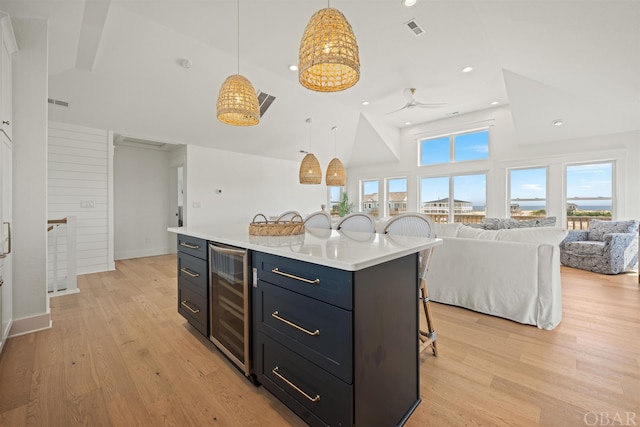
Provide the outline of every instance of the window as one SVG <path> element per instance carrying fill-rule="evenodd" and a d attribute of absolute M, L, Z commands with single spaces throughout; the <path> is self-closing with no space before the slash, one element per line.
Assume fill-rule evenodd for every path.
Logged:
<path fill-rule="evenodd" d="M 510 217 L 531 216 L 546 216 L 547 173 L 547 167 L 540 167 L 542 168 L 514 169 L 509 171 L 510 205 Z"/>
<path fill-rule="evenodd" d="M 393 178 L 391 179 L 387 179 L 387 213 L 390 217 L 407 211 L 407 178 Z"/>
<path fill-rule="evenodd" d="M 378 180 L 367 180 L 365 181 L 361 181 L 361 192 L 362 196 L 361 201 L 361 211 L 372 215 L 375 217 L 379 217 L 379 184 Z"/>
<path fill-rule="evenodd" d="M 329 213 L 333 216 L 339 215 L 339 206 L 341 199 L 342 187 L 328 186 L 329 200 Z"/>
<path fill-rule="evenodd" d="M 480 222 L 485 215 L 486 207 L 486 173 L 478 174 L 420 178 L 420 212 L 428 215 L 436 222 L 442 223 L 453 222 Z"/>
<path fill-rule="evenodd" d="M 425 139 L 420 141 L 420 166 L 430 165 L 454 162 L 488 159 L 489 133 L 485 128 L 485 130 L 456 134 L 452 134 L 435 138 Z"/>
<path fill-rule="evenodd" d="M 566 166 L 566 190 L 567 216 L 596 216 L 600 217 L 611 218 L 613 211 L 613 176 L 614 166 L 612 162 L 587 164 L 571 165 Z"/>

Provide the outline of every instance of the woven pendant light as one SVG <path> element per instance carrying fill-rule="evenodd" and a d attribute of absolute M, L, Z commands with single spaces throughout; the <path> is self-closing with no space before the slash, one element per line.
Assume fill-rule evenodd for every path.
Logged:
<path fill-rule="evenodd" d="M 308 152 L 303 159 L 300 166 L 299 173 L 299 180 L 300 184 L 321 184 L 322 174 L 319 162 L 317 158 L 312 153 Z M 311 117 L 305 120 L 309 125 L 309 148 L 310 150 L 311 132 Z"/>
<path fill-rule="evenodd" d="M 260 110 L 256 93 L 252 85 L 248 79 L 241 75 L 236 74 L 227 77 L 222 86 L 219 93 L 216 107 L 218 119 L 223 123 L 238 126 L 249 126 L 259 124 Z"/>
<path fill-rule="evenodd" d="M 240 63 L 240 40 L 239 36 L 240 20 L 240 1 L 238 0 L 237 5 L 238 12 L 237 16 L 238 22 L 238 51 L 237 55 L 238 67 L 238 73 L 230 76 L 225 80 L 220 89 L 216 106 L 217 114 L 217 118 L 223 123 L 236 126 L 251 126 L 259 123 L 260 115 L 260 110 L 257 95 L 250 81 L 239 73 Z"/>
<path fill-rule="evenodd" d="M 327 168 L 325 181 L 327 186 L 346 186 L 346 177 L 347 179 L 346 171 L 342 163 L 337 157 L 337 154 L 330 162 Z M 336 136 L 337 127 L 335 126 L 331 129 L 334 133 L 334 156 L 336 149 Z"/>
<path fill-rule="evenodd" d="M 356 38 L 350 25 L 342 13 L 336 9 L 328 7 L 316 12 L 306 26 L 299 49 L 299 81 L 305 87 L 312 90 L 322 92 L 335 92 L 347 89 L 359 81 L 360 73 L 359 53 Z"/>

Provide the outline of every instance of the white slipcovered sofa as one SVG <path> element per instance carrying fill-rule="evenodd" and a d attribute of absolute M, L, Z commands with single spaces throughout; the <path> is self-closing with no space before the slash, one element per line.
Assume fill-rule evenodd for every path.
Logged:
<path fill-rule="evenodd" d="M 443 239 L 443 245 L 435 247 L 427 281 L 429 296 L 432 301 L 458 306 L 549 330 L 558 325 L 562 318 L 562 307 L 559 244 L 568 233 L 565 229 L 553 227 L 543 227 L 490 230 L 479 229 L 457 224 L 436 224 L 436 236 Z"/>

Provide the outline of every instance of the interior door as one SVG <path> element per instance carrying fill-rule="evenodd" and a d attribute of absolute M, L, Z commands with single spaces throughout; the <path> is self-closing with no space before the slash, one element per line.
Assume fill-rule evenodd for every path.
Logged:
<path fill-rule="evenodd" d="M 2 170 L 0 176 L 0 189 L 1 193 L 0 202 L 0 276 L 2 282 L 0 289 L 0 350 L 1 350 L 9 333 L 12 321 L 13 314 L 12 293 L 12 265 L 11 242 L 12 206 L 12 143 L 4 132 L 0 132 L 1 141 L 0 154 L 0 161 L 2 166 Z"/>

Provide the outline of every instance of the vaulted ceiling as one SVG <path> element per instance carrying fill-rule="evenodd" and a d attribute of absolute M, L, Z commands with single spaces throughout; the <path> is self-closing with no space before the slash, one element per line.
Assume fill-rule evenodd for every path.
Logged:
<path fill-rule="evenodd" d="M 400 128 L 489 108 L 494 101 L 510 106 L 518 144 L 532 144 L 640 130 L 640 2 L 633 0 L 418 0 L 416 7 L 406 8 L 397 0 L 334 0 L 329 4 L 343 12 L 354 29 L 360 49 L 361 79 L 354 87 L 339 93 L 315 93 L 302 87 L 288 65 L 296 63 L 301 36 L 312 14 L 328 4 L 320 0 L 240 0 L 239 32 L 236 0 L 0 0 L 0 8 L 15 18 L 49 18 L 49 97 L 69 102 L 69 107 L 49 106 L 50 119 L 109 129 L 138 138 L 198 145 L 293 160 L 302 158 L 298 150 L 310 148 L 325 163 L 334 155 L 333 126 L 339 126 L 336 134 L 337 152 L 347 166 L 371 162 L 393 161 L 398 151 Z M 218 91 L 226 76 L 237 72 L 238 33 L 240 40 L 240 71 L 257 89 L 277 97 L 257 126 L 246 128 L 227 126 L 216 120 L 215 107 Z M 443 108 L 409 110 L 388 114 L 404 105 L 403 89 L 415 86 L 417 101 L 447 103 Z M 404 24 L 413 18 L 425 31 L 417 37 Z M 559 133 L 550 123 L 560 117 L 566 122 Z M 180 65 L 185 58 L 193 64 L 188 69 Z M 471 73 L 460 72 L 466 66 L 475 67 Z"/>

